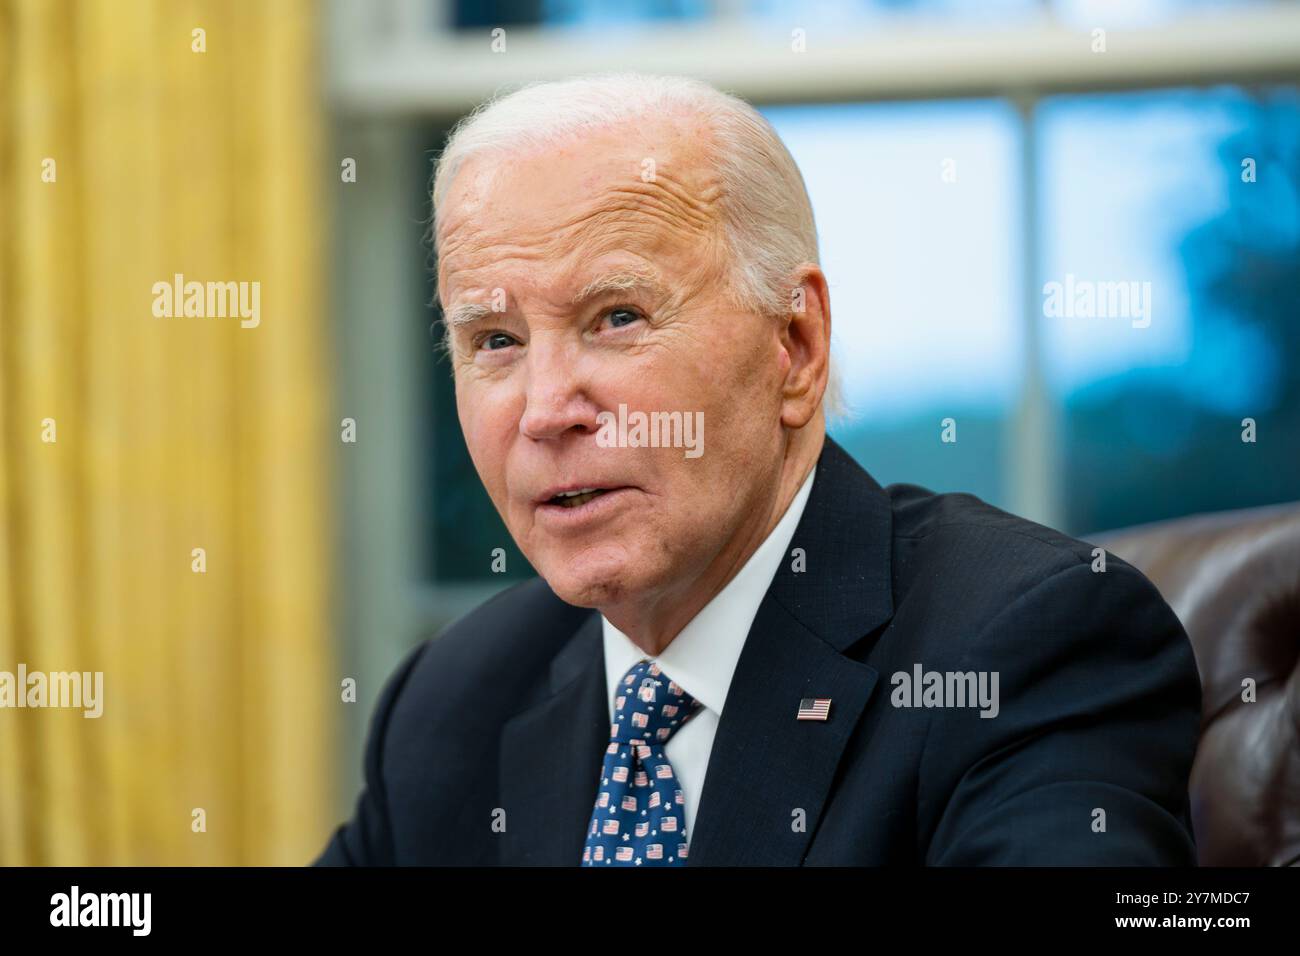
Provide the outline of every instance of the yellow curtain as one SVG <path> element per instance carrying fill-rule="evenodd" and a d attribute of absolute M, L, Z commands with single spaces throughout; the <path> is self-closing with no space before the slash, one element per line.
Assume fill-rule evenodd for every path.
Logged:
<path fill-rule="evenodd" d="M 306 0 L 0 0 L 0 653 L 0 671 L 103 672 L 103 715 L 93 719 L 73 709 L 0 708 L 0 865 L 299 864 L 319 851 L 333 823 L 331 749 L 339 688 L 329 627 L 329 451 L 338 436 L 329 415 L 327 324 L 322 307 L 323 172 L 334 165 L 323 154 L 315 2 Z M 258 326 L 227 304 L 228 317 L 157 317 L 155 283 L 173 284 L 178 273 L 188 282 L 246 282 L 261 289 Z"/>

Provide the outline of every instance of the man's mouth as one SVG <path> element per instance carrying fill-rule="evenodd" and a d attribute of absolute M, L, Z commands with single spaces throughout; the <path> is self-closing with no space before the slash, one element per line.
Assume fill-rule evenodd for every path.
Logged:
<path fill-rule="evenodd" d="M 627 506 L 635 503 L 637 488 L 627 485 L 610 485 L 600 486 L 575 482 L 567 485 L 558 485 L 543 490 L 534 501 L 535 514 L 542 527 L 555 534 L 587 532 L 595 526 L 624 512 Z"/>
<path fill-rule="evenodd" d="M 556 494 L 547 501 L 548 504 L 557 505 L 566 508 L 573 508 L 578 507 L 611 490 L 604 488 L 586 488 Z"/>

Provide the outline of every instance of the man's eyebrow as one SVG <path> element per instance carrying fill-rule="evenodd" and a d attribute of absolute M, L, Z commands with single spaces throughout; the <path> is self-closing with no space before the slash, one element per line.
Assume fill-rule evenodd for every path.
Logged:
<path fill-rule="evenodd" d="M 642 290 L 658 295 L 664 295 L 666 290 L 656 271 L 650 270 L 625 269 L 608 273 L 591 281 L 574 296 L 573 305 L 579 305 L 598 296 L 613 292 L 630 292 L 636 290 Z"/>
<path fill-rule="evenodd" d="M 650 269 L 621 269 L 598 277 L 587 284 L 572 299 L 573 304 L 578 305 L 602 295 L 614 292 L 646 291 L 654 295 L 665 295 L 666 291 L 657 271 Z M 445 311 L 444 322 L 448 329 L 455 329 L 480 320 L 492 314 L 493 310 L 488 305 L 472 302 L 464 302 L 453 305 Z"/>
<path fill-rule="evenodd" d="M 449 329 L 455 329 L 484 318 L 492 313 L 492 309 L 488 306 L 480 303 L 463 302 L 455 305 L 446 311 L 444 318 L 444 322 Z"/>

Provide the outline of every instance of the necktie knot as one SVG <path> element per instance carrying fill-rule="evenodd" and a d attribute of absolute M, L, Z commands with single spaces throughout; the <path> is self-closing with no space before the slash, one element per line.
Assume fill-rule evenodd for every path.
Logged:
<path fill-rule="evenodd" d="M 665 744 L 671 737 L 699 707 L 698 702 L 682 688 L 664 674 L 658 664 L 643 660 L 629 669 L 620 682 L 614 703 L 614 718 L 611 728 L 611 740 L 622 743 Z"/>

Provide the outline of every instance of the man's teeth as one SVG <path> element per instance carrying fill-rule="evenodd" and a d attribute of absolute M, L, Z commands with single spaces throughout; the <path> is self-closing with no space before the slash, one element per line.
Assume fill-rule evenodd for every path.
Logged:
<path fill-rule="evenodd" d="M 606 489 L 589 488 L 575 491 L 561 493 L 553 497 L 552 502 L 568 508 L 577 507 L 603 493 Z"/>

